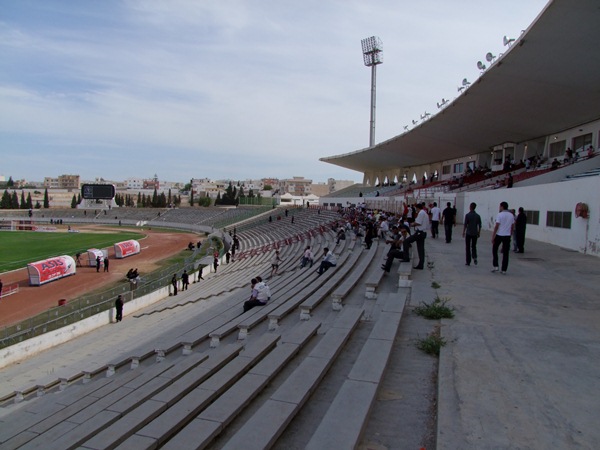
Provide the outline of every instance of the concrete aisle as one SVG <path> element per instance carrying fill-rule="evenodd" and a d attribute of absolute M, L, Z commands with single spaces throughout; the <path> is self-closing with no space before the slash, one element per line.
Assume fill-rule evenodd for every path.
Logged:
<path fill-rule="evenodd" d="M 430 259 L 434 262 L 433 277 L 441 286 L 438 295 L 450 297 L 456 312 L 456 318 L 443 321 L 442 334 L 448 342 L 442 351 L 440 362 L 437 448 L 441 450 L 470 449 L 592 449 L 600 446 L 600 394 L 597 389 L 600 376 L 600 259 L 530 240 L 526 241 L 524 254 L 511 253 L 508 274 L 491 273 L 491 233 L 483 233 L 479 243 L 479 266 L 465 266 L 464 244 L 457 226 L 452 243 L 427 238 L 427 249 Z"/>

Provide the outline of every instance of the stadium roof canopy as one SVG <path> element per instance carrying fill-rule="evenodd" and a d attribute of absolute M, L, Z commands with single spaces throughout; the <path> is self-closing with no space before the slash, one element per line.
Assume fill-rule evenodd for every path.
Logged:
<path fill-rule="evenodd" d="M 456 99 L 437 114 L 409 131 L 369 148 L 335 156 L 321 158 L 322 161 L 364 173 L 417 166 L 475 154 L 490 150 L 493 146 L 509 142 L 519 143 L 534 140 L 596 120 L 600 115 L 600 0 L 551 0 L 533 23 L 491 67 Z"/>

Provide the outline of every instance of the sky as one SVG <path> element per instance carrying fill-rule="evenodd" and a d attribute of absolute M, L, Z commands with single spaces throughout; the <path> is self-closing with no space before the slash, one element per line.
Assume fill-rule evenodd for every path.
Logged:
<path fill-rule="evenodd" d="M 435 114 L 442 99 L 453 100 L 464 77 L 473 82 L 481 74 L 476 64 L 489 52 L 498 55 L 504 51 L 503 36 L 515 38 L 531 24 L 546 4 L 546 0 L 300 0 L 0 0 L 0 176 L 36 181 L 65 174 L 79 174 L 84 181 L 158 177 L 165 181 L 187 182 L 192 178 L 230 179 L 289 178 L 299 175 L 319 183 L 331 178 L 361 182 L 363 174 L 323 162 L 319 158 L 364 149 L 369 145 L 371 69 L 363 65 L 361 39 L 376 35 L 383 42 L 383 63 L 377 66 L 376 144 L 398 135 L 426 112 Z"/>

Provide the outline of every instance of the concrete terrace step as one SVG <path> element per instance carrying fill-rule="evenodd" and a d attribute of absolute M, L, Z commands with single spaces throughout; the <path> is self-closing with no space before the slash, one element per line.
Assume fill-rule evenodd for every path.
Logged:
<path fill-rule="evenodd" d="M 309 354 L 283 383 L 222 448 L 226 450 L 249 449 L 267 449 L 271 447 L 305 403 L 328 370 L 359 322 L 364 312 L 362 308 L 348 307 L 343 310 L 327 332 Z"/>
<path fill-rule="evenodd" d="M 370 411 L 386 369 L 392 350 L 401 319 L 407 295 L 406 290 L 401 296 L 388 294 L 380 315 L 352 368 L 349 374 L 311 439 L 306 448 L 312 450 L 327 448 L 352 449 L 358 445 L 369 416 Z"/>

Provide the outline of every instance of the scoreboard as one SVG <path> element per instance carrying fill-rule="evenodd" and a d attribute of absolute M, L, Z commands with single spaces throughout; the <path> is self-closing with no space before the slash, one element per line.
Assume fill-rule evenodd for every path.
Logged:
<path fill-rule="evenodd" d="M 83 184 L 81 190 L 82 198 L 87 199 L 113 199 L 115 195 L 115 189 L 114 185 L 110 184 Z"/>

